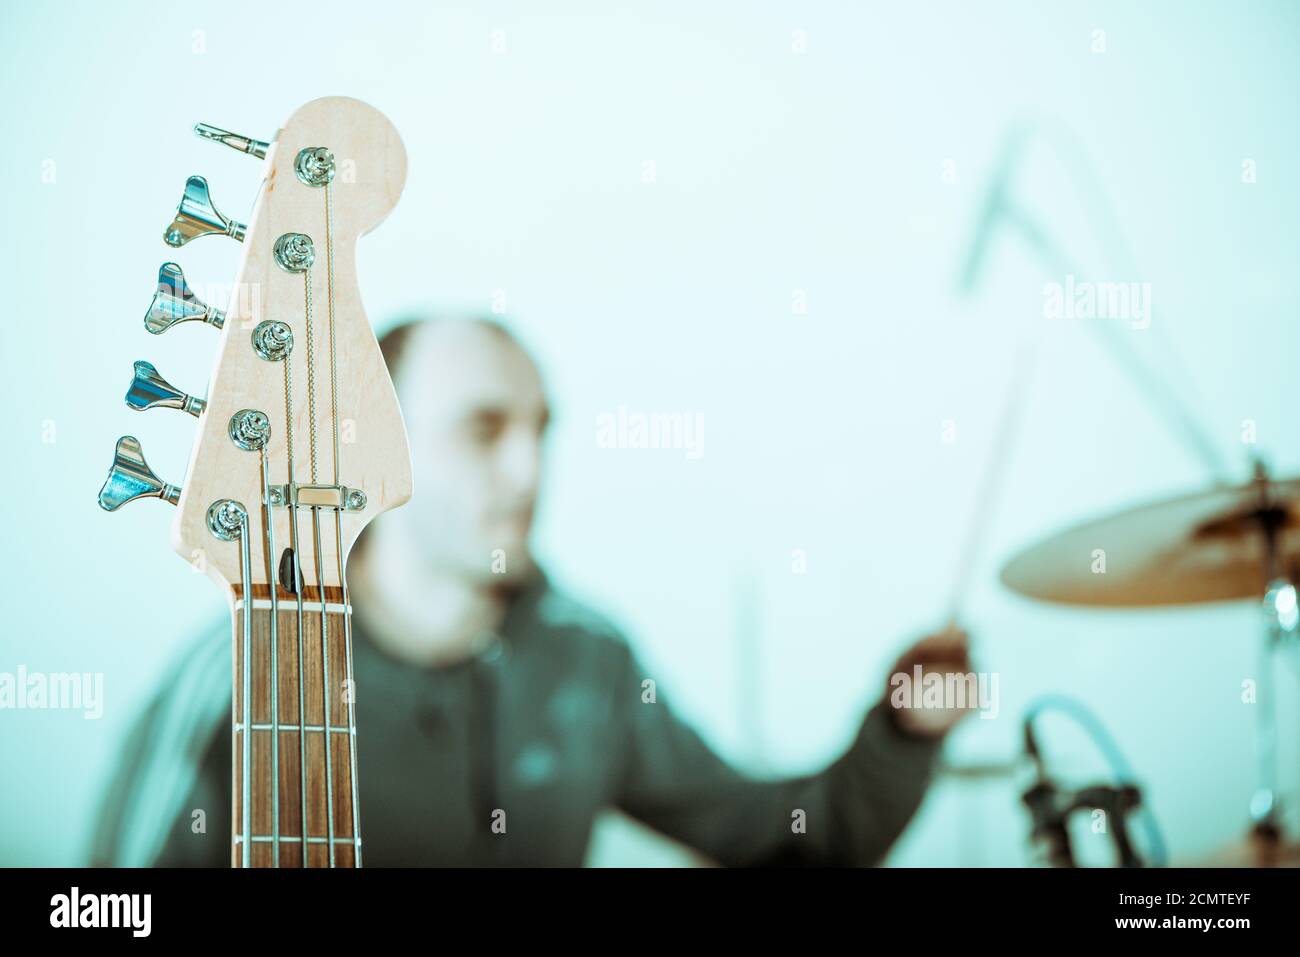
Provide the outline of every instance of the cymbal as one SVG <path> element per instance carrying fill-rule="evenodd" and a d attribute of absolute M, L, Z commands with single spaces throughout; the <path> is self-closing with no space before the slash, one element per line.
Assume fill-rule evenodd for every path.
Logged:
<path fill-rule="evenodd" d="M 1266 589 L 1264 519 L 1272 520 L 1278 529 L 1277 547 L 1280 566 L 1295 581 L 1300 568 L 1300 478 L 1283 481 L 1253 482 L 1161 500 L 1107 515 L 1059 532 L 1024 549 L 1006 564 L 1000 576 L 1003 583 L 1018 593 L 1041 600 L 1075 605 L 1121 607 L 1166 606 L 1263 597 Z"/>

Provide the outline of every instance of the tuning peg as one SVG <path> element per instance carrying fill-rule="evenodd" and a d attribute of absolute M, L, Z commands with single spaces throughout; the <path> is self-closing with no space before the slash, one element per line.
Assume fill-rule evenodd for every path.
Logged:
<path fill-rule="evenodd" d="M 206 405 L 204 400 L 184 393 L 174 387 L 163 378 L 152 364 L 146 361 L 136 361 L 134 365 L 134 377 L 125 397 L 126 404 L 134 410 L 143 411 L 154 408 L 176 408 L 196 417 L 200 416 Z"/>
<path fill-rule="evenodd" d="M 224 144 L 238 151 L 264 159 L 270 146 L 269 143 L 233 133 L 208 124 L 199 123 L 194 126 L 194 133 L 200 137 Z"/>
<path fill-rule="evenodd" d="M 204 303 L 195 296 L 188 286 L 180 266 L 172 262 L 166 262 L 159 269 L 157 290 L 144 320 L 145 327 L 150 333 L 161 334 L 179 322 L 195 320 L 205 322 L 217 328 L 223 327 L 225 316 L 221 311 Z"/>
<path fill-rule="evenodd" d="M 139 498 L 156 497 L 175 505 L 180 497 L 180 488 L 163 482 L 152 472 L 145 460 L 139 441 L 135 437 L 127 435 L 118 440 L 113 464 L 98 497 L 100 507 L 108 511 L 114 511 L 129 502 Z"/>
<path fill-rule="evenodd" d="M 220 213 L 212 203 L 207 181 L 203 177 L 195 175 L 188 178 L 175 218 L 164 234 L 164 241 L 170 246 L 179 247 L 198 237 L 211 234 L 227 235 L 240 241 L 244 239 L 246 229 L 244 225 L 229 219 Z"/>

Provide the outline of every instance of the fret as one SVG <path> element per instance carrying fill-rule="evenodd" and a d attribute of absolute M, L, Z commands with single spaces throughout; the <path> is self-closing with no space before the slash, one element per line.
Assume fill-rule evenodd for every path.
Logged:
<path fill-rule="evenodd" d="M 282 723 L 277 725 L 253 723 L 252 732 L 279 730 L 283 732 L 299 730 L 297 725 L 287 725 Z M 353 729 L 346 727 L 330 727 L 331 733 L 337 733 L 346 734 L 353 733 Z M 308 733 L 315 732 L 323 732 L 324 728 L 320 725 L 308 725 L 305 729 Z M 237 733 L 242 732 L 244 726 L 240 723 L 236 723 L 233 730 Z"/>
<path fill-rule="evenodd" d="M 351 606 L 340 603 L 330 602 L 323 606 L 326 612 L 332 614 L 351 614 L 352 610 Z M 318 615 L 322 609 L 322 603 L 311 601 L 304 601 L 302 605 L 304 613 L 312 613 Z M 254 599 L 252 609 L 260 611 L 269 611 L 272 606 L 270 599 Z M 234 606 L 235 612 L 242 612 L 244 603 L 242 599 L 236 601 Z M 292 607 L 296 610 L 297 604 L 291 600 Z M 280 599 L 280 608 L 283 609 L 283 599 Z"/>
<path fill-rule="evenodd" d="M 235 823 L 231 862 L 242 865 L 243 766 L 245 745 L 251 750 L 251 831 L 254 836 L 268 836 L 268 841 L 251 840 L 250 859 L 253 866 L 276 866 L 277 849 L 273 831 L 273 740 L 278 740 L 279 867 L 302 867 L 303 787 L 305 782 L 307 855 L 308 866 L 328 866 L 332 829 L 335 866 L 352 867 L 354 847 L 350 742 L 354 733 L 349 720 L 345 614 L 323 614 L 328 633 L 329 695 L 323 689 L 321 612 L 301 616 L 304 723 L 299 716 L 299 620 L 296 596 L 277 588 L 278 725 L 272 725 L 271 688 L 271 612 L 253 607 L 251 614 L 251 727 L 246 728 L 242 694 L 235 694 L 232 710 L 234 741 L 232 793 Z M 244 637 L 242 613 L 235 616 L 233 666 L 238 688 L 242 686 Z M 335 603 L 337 588 L 326 588 L 326 605 Z M 302 771 L 301 754 L 304 738 L 307 756 L 306 773 Z M 326 735 L 330 749 L 327 780 Z M 332 808 L 332 828 L 328 808 Z"/>
<path fill-rule="evenodd" d="M 294 836 L 281 836 L 277 838 L 272 835 L 255 835 L 251 837 L 250 843 L 273 843 L 277 841 L 288 844 L 301 844 L 301 838 Z M 308 844 L 326 844 L 329 839 L 321 837 L 308 837 Z M 354 842 L 352 838 L 340 838 L 336 837 L 332 843 L 351 845 L 360 843 Z M 236 845 L 243 843 L 243 836 L 237 833 L 232 840 Z"/>

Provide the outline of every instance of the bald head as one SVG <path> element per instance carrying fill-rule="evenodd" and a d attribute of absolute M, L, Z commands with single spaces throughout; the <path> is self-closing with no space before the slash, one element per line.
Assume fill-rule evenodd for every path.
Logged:
<path fill-rule="evenodd" d="M 533 570 L 528 543 L 540 478 L 542 442 L 550 415 L 539 370 L 517 340 L 494 320 L 476 319 L 416 319 L 400 324 L 379 340 L 393 377 L 410 440 L 416 492 L 410 504 L 390 527 L 401 526 L 425 561 L 443 573 L 461 574 L 487 583 L 516 581 Z"/>

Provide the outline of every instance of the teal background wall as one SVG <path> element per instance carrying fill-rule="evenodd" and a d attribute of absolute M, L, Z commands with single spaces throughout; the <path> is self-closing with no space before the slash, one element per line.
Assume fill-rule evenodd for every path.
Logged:
<path fill-rule="evenodd" d="M 1010 235 L 995 240 L 975 295 L 959 296 L 954 281 L 1003 140 L 1017 123 L 1060 132 L 1032 138 L 1013 190 L 1078 262 L 1081 277 L 1152 283 L 1152 328 L 1110 330 L 1196 400 L 1197 415 L 1238 479 L 1259 451 L 1284 475 L 1300 472 L 1295 383 L 1300 347 L 1300 182 L 1297 178 L 1300 9 L 1294 2 L 1034 3 L 655 3 L 616 13 L 599 4 L 396 4 L 313 4 L 310 22 L 273 3 L 6 4 L 0 12 L 0 157 L 4 487 L 0 571 L 8 611 L 0 638 L 0 668 L 104 673 L 104 718 L 60 711 L 0 711 L 0 864 L 70 864 L 83 860 L 94 805 L 125 728 L 179 647 L 225 610 L 216 590 L 168 549 L 170 510 L 151 502 L 108 516 L 92 502 L 118 434 L 139 434 L 154 468 L 175 482 L 183 475 L 193 427 L 184 416 L 136 417 L 119 403 L 132 361 L 140 357 L 201 392 L 213 339 L 193 328 L 152 339 L 139 326 L 165 248 L 159 238 L 189 173 L 206 174 L 219 207 L 239 219 L 251 209 L 260 164 L 190 136 L 195 120 L 267 138 L 301 101 L 342 92 L 383 108 L 403 134 L 411 161 L 407 191 L 391 219 L 359 246 L 362 295 L 378 324 L 407 308 L 487 309 L 496 301 L 542 362 L 558 412 L 537 545 L 560 581 L 623 624 L 659 679 L 720 752 L 757 773 L 795 773 L 822 766 L 842 748 L 907 640 L 942 622 L 961 535 L 970 522 L 1016 345 L 1026 329 L 1042 340 L 1019 437 L 966 610 L 981 668 L 1000 674 L 1001 718 L 970 722 L 949 746 L 954 761 L 1004 760 L 1018 747 L 1018 712 L 1043 691 L 1073 693 L 1101 714 L 1140 773 L 1176 858 L 1193 858 L 1242 833 L 1252 781 L 1252 707 L 1240 703 L 1240 682 L 1255 675 L 1256 609 L 1248 602 L 1178 611 L 1090 612 L 1035 606 L 1001 589 L 995 570 L 1019 546 L 1063 524 L 1149 497 L 1200 487 L 1210 478 L 1081 323 L 1043 321 L 1041 264 Z M 1019 864 L 1026 859 L 1016 780 L 942 780 L 890 861 L 899 864 Z M 704 455 L 597 448 L 595 417 L 619 408 L 704 414 Z M 688 856 L 613 818 L 593 841 L 592 863 L 682 863 Z M 208 239 L 182 251 L 186 275 L 219 302 L 238 262 L 236 245 Z M 1296 805 L 1299 659 L 1279 669 L 1284 787 Z M 1063 774 L 1087 781 L 1105 770 L 1084 739 L 1057 725 L 1048 737 Z M 1257 423 L 1258 445 L 1240 441 L 1245 419 Z"/>

